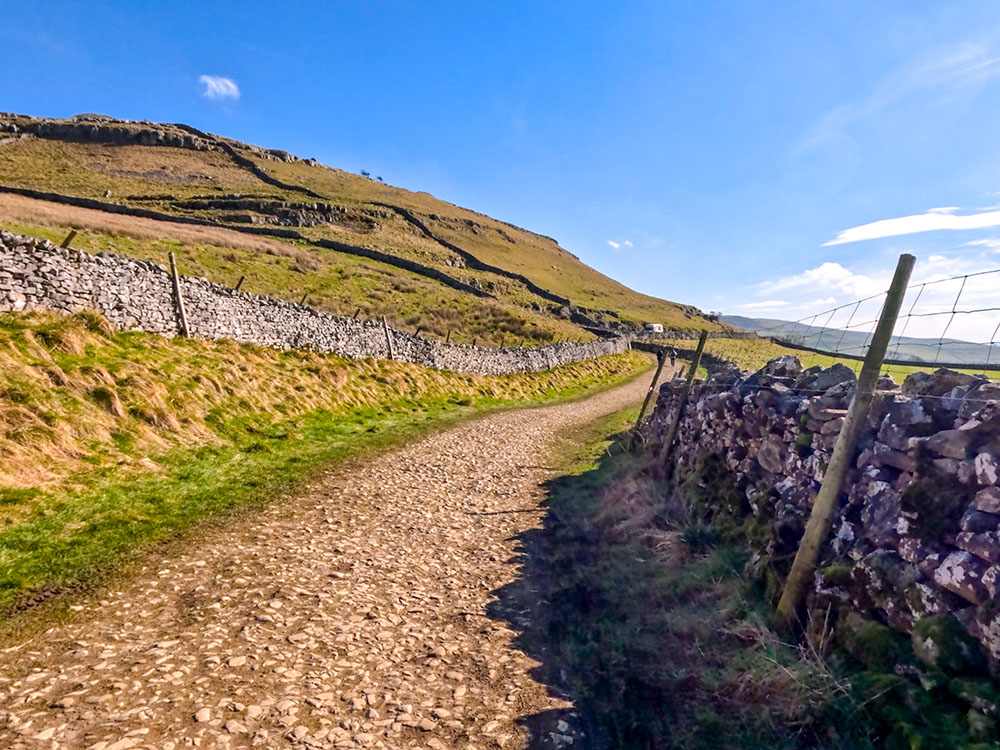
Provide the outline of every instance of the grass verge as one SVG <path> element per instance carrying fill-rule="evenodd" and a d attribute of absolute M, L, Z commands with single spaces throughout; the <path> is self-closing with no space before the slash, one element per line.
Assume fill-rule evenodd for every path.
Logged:
<path fill-rule="evenodd" d="M 567 438 L 562 452 L 566 474 L 548 484 L 548 515 L 542 532 L 527 532 L 522 541 L 527 552 L 522 579 L 548 603 L 548 612 L 519 637 L 518 645 L 542 663 L 537 677 L 573 699 L 585 733 L 585 747 L 676 748 L 739 748 L 869 747 L 866 723 L 848 684 L 833 673 L 816 653 L 778 639 L 768 627 L 769 607 L 756 584 L 743 574 L 747 555 L 739 545 L 724 542 L 712 528 L 700 523 L 643 473 L 646 459 L 624 453 L 621 447 L 636 412 L 632 409 L 602 420 L 588 437 Z M 499 598 L 513 597 L 514 585 Z"/>
<path fill-rule="evenodd" d="M 0 483 L 0 617 L 65 591 L 102 580 L 123 562 L 205 520 L 229 518 L 234 512 L 253 509 L 292 489 L 319 468 L 352 455 L 391 447 L 422 433 L 489 410 L 543 404 L 582 396 L 624 382 L 648 368 L 648 361 L 633 353 L 568 366 L 543 373 L 494 377 L 459 375 L 393 362 L 347 360 L 306 352 L 282 352 L 229 342 L 166 340 L 144 334 L 111 332 L 97 316 L 0 316 L 0 455 L 5 461 Z"/>

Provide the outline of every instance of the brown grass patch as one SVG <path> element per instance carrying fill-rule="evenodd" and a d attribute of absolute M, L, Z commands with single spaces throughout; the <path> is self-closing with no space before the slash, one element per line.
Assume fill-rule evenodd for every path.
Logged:
<path fill-rule="evenodd" d="M 168 238 L 187 244 L 205 244 L 284 255 L 294 254 L 296 248 L 281 241 L 245 234 L 222 228 L 182 224 L 145 218 L 108 213 L 98 210 L 56 203 L 10 194 L 0 194 L 0 215 L 8 220 L 51 227 L 64 227 L 68 229 L 87 230 L 119 236 L 127 236 L 142 239 L 159 239 Z"/>

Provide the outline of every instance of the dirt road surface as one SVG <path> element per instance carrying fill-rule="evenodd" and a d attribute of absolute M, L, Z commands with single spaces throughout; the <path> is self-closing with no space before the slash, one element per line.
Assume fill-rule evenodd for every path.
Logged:
<path fill-rule="evenodd" d="M 74 619 L 0 653 L 0 748 L 91 748 L 95 750 L 255 747 L 515 748 L 569 742 L 557 733 L 533 739 L 517 719 L 565 705 L 529 676 L 535 663 L 510 643 L 515 633 L 485 614 L 494 592 L 517 577 L 514 536 L 542 524 L 542 481 L 552 476 L 553 434 L 583 426 L 641 400 L 650 379 L 647 374 L 630 384 L 575 403 L 495 414 L 457 426 L 388 454 L 341 464 L 316 477 L 300 496 L 209 534 L 167 563 L 139 571 L 135 577 L 81 606 Z"/>

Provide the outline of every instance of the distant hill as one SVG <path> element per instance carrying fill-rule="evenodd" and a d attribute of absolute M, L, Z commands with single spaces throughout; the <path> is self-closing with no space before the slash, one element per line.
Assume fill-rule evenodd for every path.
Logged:
<path fill-rule="evenodd" d="M 594 328 L 629 328 L 651 321 L 678 328 L 719 328 L 694 308 L 640 294 L 585 265 L 553 239 L 421 193 L 384 184 L 381 177 L 357 175 L 279 150 L 253 146 L 184 125 L 119 120 L 94 113 L 61 120 L 0 113 L 0 227 L 61 241 L 70 227 L 82 229 L 73 246 L 86 250 L 110 250 L 164 263 L 167 249 L 176 251 L 183 272 L 234 285 L 244 276 L 243 290 L 299 301 L 304 297 L 314 306 L 337 314 L 387 318 L 392 324 L 432 336 L 487 344 L 542 343 L 560 339 L 592 337 Z"/>
<path fill-rule="evenodd" d="M 863 355 L 870 338 L 867 332 L 853 331 L 804 325 L 778 319 L 745 317 L 736 315 L 722 315 L 720 321 L 739 329 L 826 351 L 852 355 Z M 923 363 L 941 362 L 973 364 L 997 363 L 1000 359 L 1000 349 L 995 347 L 991 354 L 989 346 L 953 339 L 930 339 L 904 336 L 893 338 L 888 351 L 888 358 Z"/>

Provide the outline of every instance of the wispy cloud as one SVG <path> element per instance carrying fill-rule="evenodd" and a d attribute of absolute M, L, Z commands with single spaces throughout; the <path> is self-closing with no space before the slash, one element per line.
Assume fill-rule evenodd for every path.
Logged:
<path fill-rule="evenodd" d="M 854 227 L 840 232 L 835 239 L 823 244 L 827 246 L 938 230 L 960 230 L 979 229 L 1000 226 L 1000 211 L 996 210 L 960 215 L 953 213 L 957 208 L 949 208 L 930 209 L 927 213 L 882 220 Z"/>
<path fill-rule="evenodd" d="M 760 302 L 748 303 L 736 306 L 737 308 L 748 311 L 772 310 L 792 306 L 791 302 L 783 300 L 767 300 Z"/>
<path fill-rule="evenodd" d="M 198 79 L 204 87 L 202 94 L 205 97 L 212 100 L 238 100 L 240 96 L 240 91 L 238 86 L 232 79 L 219 76 L 203 75 Z"/>
<path fill-rule="evenodd" d="M 629 248 L 634 247 L 633 243 L 628 240 L 618 242 L 611 240 L 607 240 L 607 244 L 613 248 L 618 249 L 624 246 Z"/>

